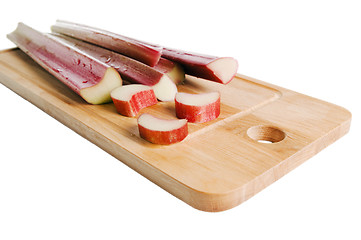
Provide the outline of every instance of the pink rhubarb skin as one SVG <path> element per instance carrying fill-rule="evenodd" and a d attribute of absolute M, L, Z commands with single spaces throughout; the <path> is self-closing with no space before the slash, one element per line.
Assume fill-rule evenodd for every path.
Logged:
<path fill-rule="evenodd" d="M 156 118 L 149 114 L 144 113 L 138 117 L 138 127 L 140 136 L 144 139 L 152 143 L 156 144 L 167 145 L 179 142 L 183 140 L 187 137 L 188 133 L 188 129 L 187 120 L 183 119 L 175 119 L 171 120 Z"/>
<path fill-rule="evenodd" d="M 64 35 L 56 34 L 51 35 L 60 41 L 72 46 L 97 59 L 116 69 L 124 80 L 131 83 L 147 85 L 152 87 L 158 99 L 162 101 L 173 101 L 177 90 L 176 86 L 170 78 L 166 74 L 156 70 L 156 69 L 133 59 L 120 54 L 98 46 L 73 38 Z"/>
<path fill-rule="evenodd" d="M 161 57 L 162 51 L 162 47 L 150 45 L 146 43 L 114 33 L 96 28 L 80 24 L 64 21 L 58 20 L 55 25 L 50 28 L 54 32 L 66 35 L 79 39 L 104 47 L 140 61 L 152 67 L 156 65 Z"/>
<path fill-rule="evenodd" d="M 155 104 L 158 102 L 153 90 L 153 89 L 147 86 L 143 85 L 135 84 L 131 84 L 133 85 L 128 85 L 119 87 L 115 89 L 111 92 L 111 96 L 117 111 L 119 114 L 130 117 L 135 117 L 139 112 L 142 109 Z"/>
<path fill-rule="evenodd" d="M 98 104 L 106 103 L 111 101 L 110 94 L 111 90 L 122 85 L 122 79 L 116 70 L 101 62 L 68 45 L 64 44 L 56 39 L 46 34 L 37 31 L 22 23 L 19 23 L 16 30 L 6 36 L 13 42 L 23 51 L 45 69 L 82 97 L 89 103 Z"/>
<path fill-rule="evenodd" d="M 179 118 L 188 120 L 188 122 L 197 123 L 202 123 L 210 121 L 217 118 L 220 114 L 220 92 L 212 92 L 210 93 L 195 94 L 183 93 L 176 93 L 175 104 L 176 116 Z"/>

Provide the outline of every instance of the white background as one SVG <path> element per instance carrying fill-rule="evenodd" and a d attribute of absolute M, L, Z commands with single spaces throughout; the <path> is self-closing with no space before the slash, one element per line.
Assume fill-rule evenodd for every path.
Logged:
<path fill-rule="evenodd" d="M 240 73 L 343 106 L 353 113 L 351 132 L 281 179 L 238 207 L 219 213 L 209 213 L 196 210 L 166 192 L 20 97 L 4 86 L 0 86 L 0 239 L 198 239 L 361 239 L 360 227 L 361 219 L 360 129 L 361 37 L 361 7 L 357 5 L 359 1 L 215 1 L 85 1 L 2 1 L 0 19 L 0 49 L 14 46 L 5 36 L 14 29 L 20 20 L 41 31 L 47 31 L 57 18 L 95 26 L 137 38 L 171 47 L 220 56 L 232 56 L 238 59 Z"/>

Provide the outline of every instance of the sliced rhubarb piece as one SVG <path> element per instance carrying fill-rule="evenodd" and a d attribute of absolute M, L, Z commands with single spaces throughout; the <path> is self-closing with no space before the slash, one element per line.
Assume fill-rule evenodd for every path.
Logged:
<path fill-rule="evenodd" d="M 158 60 L 160 61 L 153 67 L 157 70 L 164 73 L 177 85 L 183 82 L 185 78 L 185 73 L 183 67 L 179 64 L 169 60 L 162 57 Z"/>
<path fill-rule="evenodd" d="M 214 92 L 198 94 L 193 94 L 181 92 L 176 94 L 175 103 L 176 114 L 178 118 L 185 119 L 189 122 L 196 123 L 201 123 L 210 121 L 217 118 L 220 113 L 220 92 Z"/>
<path fill-rule="evenodd" d="M 136 116 L 140 110 L 144 108 L 155 104 L 158 102 L 156 97 L 152 88 L 148 86 L 137 84 L 132 84 L 130 85 L 121 86 L 115 89 L 111 93 L 111 97 L 113 101 L 116 108 L 117 112 L 125 116 L 132 117 Z"/>
<path fill-rule="evenodd" d="M 52 36 L 60 41 L 72 46 L 116 69 L 124 80 L 131 83 L 147 85 L 152 87 L 157 98 L 161 101 L 173 101 L 178 88 L 167 75 L 147 65 L 128 57 L 122 55 L 113 51 L 73 38 L 64 35 L 54 34 Z"/>
<path fill-rule="evenodd" d="M 188 134 L 188 128 L 186 119 L 174 119 L 170 120 L 157 118 L 152 115 L 144 113 L 145 114 L 140 115 L 138 119 L 138 125 L 140 136 L 144 139 L 152 143 L 166 145 L 182 141 Z"/>
<path fill-rule="evenodd" d="M 80 24 L 64 21 L 59 20 L 51 27 L 51 31 L 63 34 L 83 40 L 112 50 L 142 62 L 150 66 L 155 66 L 158 62 L 162 52 L 162 47 L 149 45 L 149 44 L 130 38 L 117 34 L 104 30 Z"/>
<path fill-rule="evenodd" d="M 110 92 L 115 88 L 122 85 L 122 79 L 116 70 L 108 65 L 93 58 L 69 45 L 67 45 L 48 35 L 42 33 L 20 22 L 15 31 L 6 36 L 12 41 L 23 51 L 45 69 L 81 96 L 85 100 L 89 103 L 94 104 L 101 104 L 111 101 Z"/>
<path fill-rule="evenodd" d="M 167 48 L 163 48 L 162 57 L 166 58 L 170 60 L 178 63 L 182 65 L 184 69 L 186 74 L 225 84 L 229 83 L 233 78 L 236 74 L 238 69 L 238 63 L 236 59 L 229 57 L 218 57 L 199 54 L 186 52 L 187 51 L 176 50 Z"/>

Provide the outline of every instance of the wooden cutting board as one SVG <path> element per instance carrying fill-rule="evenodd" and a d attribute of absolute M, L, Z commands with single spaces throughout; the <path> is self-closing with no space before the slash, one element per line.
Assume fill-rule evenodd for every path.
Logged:
<path fill-rule="evenodd" d="M 185 84 L 178 87 L 180 91 L 195 92 L 205 92 L 217 90 L 221 92 L 221 113 L 219 118 L 210 122 L 201 124 L 189 124 L 189 135 L 184 141 L 168 146 L 162 146 L 149 143 L 139 137 L 136 118 L 123 117 L 117 113 L 113 104 L 97 105 L 89 105 L 59 81 L 40 67 L 18 48 L 0 51 L 0 82 L 53 117 L 98 146 L 167 191 L 195 208 L 206 211 L 221 211 L 235 207 L 272 183 L 348 132 L 351 120 L 351 113 L 341 107 L 239 74 L 227 86 L 187 76 Z M 174 102 L 161 102 L 154 106 L 141 110 L 165 118 L 175 118 Z"/>

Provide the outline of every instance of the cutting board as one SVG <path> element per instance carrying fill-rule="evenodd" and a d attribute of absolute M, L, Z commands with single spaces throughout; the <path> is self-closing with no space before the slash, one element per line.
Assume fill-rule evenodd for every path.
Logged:
<path fill-rule="evenodd" d="M 205 211 L 223 211 L 236 206 L 248 199 L 347 133 L 350 127 L 351 114 L 344 108 L 289 90 L 239 74 L 227 86 L 188 76 L 184 84 L 177 87 L 179 91 L 197 93 L 213 91 L 221 91 L 221 114 L 216 120 L 199 124 L 189 123 L 189 134 L 184 141 L 168 146 L 155 145 L 144 140 L 139 136 L 136 118 L 123 117 L 117 113 L 112 103 L 101 105 L 89 105 L 59 81 L 40 67 L 18 48 L 0 51 L 0 82 L 50 115 L 170 193 L 197 209 Z M 175 118 L 174 102 L 162 102 L 141 111 L 165 118 Z"/>

